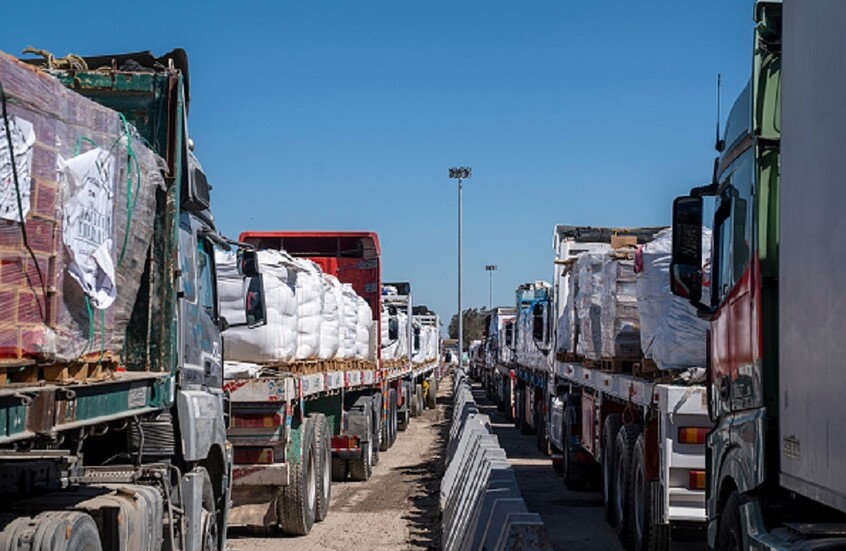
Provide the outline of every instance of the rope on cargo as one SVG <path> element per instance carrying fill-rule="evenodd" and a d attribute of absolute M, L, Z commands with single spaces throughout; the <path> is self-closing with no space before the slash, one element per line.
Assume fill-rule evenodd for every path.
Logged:
<path fill-rule="evenodd" d="M 42 298 L 45 302 L 44 307 L 38 299 L 37 293 L 33 292 L 39 312 L 39 316 L 44 324 L 47 325 L 45 314 L 47 295 L 44 279 L 40 266 L 28 242 L 19 181 L 17 170 L 14 147 L 11 137 L 10 127 L 7 109 L 7 97 L 2 83 L 0 80 L 0 101 L 2 104 L 2 114 L 5 130 L 5 134 L 9 151 L 13 178 L 20 222 L 22 241 L 32 260 L 37 273 L 42 291 Z M 30 287 L 33 287 L 29 277 L 28 271 L 22 266 L 25 276 Z"/>
<path fill-rule="evenodd" d="M 125 147 L 127 151 L 127 218 L 124 237 L 117 263 L 117 267 L 120 267 L 125 253 L 128 242 L 128 238 L 131 228 L 132 216 L 138 196 L 140 193 L 141 175 L 139 162 L 132 146 L 132 138 L 131 128 L 128 121 L 122 113 L 117 113 L 123 126 L 124 135 L 117 140 L 126 139 Z M 134 196 L 132 179 L 133 171 L 133 163 L 135 168 L 136 182 L 135 181 L 136 188 Z"/>

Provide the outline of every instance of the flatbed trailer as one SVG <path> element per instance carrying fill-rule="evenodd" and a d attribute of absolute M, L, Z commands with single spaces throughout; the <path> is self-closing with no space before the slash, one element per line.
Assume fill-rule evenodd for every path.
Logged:
<path fill-rule="evenodd" d="M 383 300 L 378 235 L 370 232 L 243 232 L 240 240 L 261 249 L 283 250 L 292 256 L 310 259 L 319 265 L 324 272 L 352 285 L 357 294 L 367 301 L 373 314 L 374 330 L 370 333 L 371 360 L 314 360 L 309 362 L 311 373 L 294 372 L 298 363 L 261 366 L 252 374 L 228 379 L 225 386 L 231 405 L 231 421 L 228 437 L 234 448 L 232 525 L 265 532 L 279 528 L 288 535 L 306 535 L 314 524 L 327 517 L 333 481 L 369 479 L 381 453 L 393 446 L 399 430 L 404 430 L 411 415 L 412 380 L 426 380 L 433 390 L 436 364 L 414 365 L 408 352 L 395 360 L 385 361 L 382 357 L 381 321 Z M 409 284 L 392 284 L 405 287 L 403 305 L 411 313 Z"/>

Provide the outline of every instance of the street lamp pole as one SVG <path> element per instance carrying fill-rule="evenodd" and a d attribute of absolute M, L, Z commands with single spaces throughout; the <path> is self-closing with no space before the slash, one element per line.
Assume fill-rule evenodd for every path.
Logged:
<path fill-rule="evenodd" d="M 493 272 L 497 270 L 497 265 L 485 265 L 485 269 L 489 274 L 489 310 L 493 309 L 492 308 L 492 280 Z"/>
<path fill-rule="evenodd" d="M 471 176 L 471 169 L 468 167 L 454 167 L 449 169 L 449 178 L 458 180 L 458 294 L 458 346 L 459 370 L 463 370 L 463 319 L 462 296 L 462 272 L 463 252 L 462 247 L 463 225 L 463 189 L 462 182 Z"/>

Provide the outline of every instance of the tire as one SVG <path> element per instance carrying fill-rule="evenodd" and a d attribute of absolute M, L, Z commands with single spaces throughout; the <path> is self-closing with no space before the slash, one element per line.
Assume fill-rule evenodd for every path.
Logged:
<path fill-rule="evenodd" d="M 341 482 L 346 481 L 348 474 L 348 461 L 344 459 L 333 457 L 331 463 L 332 480 L 334 481 Z"/>
<path fill-rule="evenodd" d="M 379 440 L 379 450 L 383 452 L 388 451 L 391 445 L 390 411 L 390 403 L 389 401 L 387 407 L 384 405 L 383 400 L 380 400 L 379 408 L 380 414 L 380 424 L 381 428 Z M 389 400 L 390 393 L 387 399 Z"/>
<path fill-rule="evenodd" d="M 410 388 L 412 389 L 410 393 L 409 408 L 410 417 L 414 418 L 419 417 L 418 408 L 418 403 L 417 385 L 412 384 Z"/>
<path fill-rule="evenodd" d="M 533 430 L 532 426 L 529 423 L 527 417 L 527 406 L 530 394 L 529 389 L 524 388 L 521 394 L 521 407 L 518 412 L 518 428 L 521 435 L 528 435 L 532 434 Z"/>
<path fill-rule="evenodd" d="M 299 463 L 290 463 L 289 485 L 283 487 L 277 500 L 277 515 L 281 528 L 286 534 L 300 536 L 308 534 L 315 520 L 316 509 L 317 491 L 314 423 L 306 419 L 300 428 L 301 434 L 301 451 Z"/>
<path fill-rule="evenodd" d="M 210 476 L 204 468 L 199 467 L 195 470 L 202 472 L 204 479 L 202 501 L 201 524 L 201 551 L 223 551 L 224 540 L 221 536 L 216 501 Z"/>
<path fill-rule="evenodd" d="M 316 453 L 318 459 L 315 463 L 317 467 L 317 488 L 316 501 L 315 522 L 320 522 L 325 519 L 328 514 L 331 499 L 332 463 L 332 456 L 330 430 L 325 414 L 309 414 L 309 421 L 315 425 Z"/>
<path fill-rule="evenodd" d="M 372 465 L 374 466 L 378 464 L 380 460 L 380 452 L 382 444 L 381 417 L 381 394 L 377 406 L 375 401 L 373 402 L 371 409 L 372 413 L 371 434 L 373 439 L 372 452 Z"/>
<path fill-rule="evenodd" d="M 606 417 L 603 428 L 603 445 L 601 453 L 602 472 L 603 486 L 602 484 L 603 502 L 606 519 L 611 526 L 616 526 L 616 519 L 614 503 L 615 482 L 614 475 L 614 459 L 616 456 L 616 437 L 622 425 L 622 417 L 618 414 L 612 414 Z"/>
<path fill-rule="evenodd" d="M 574 462 L 571 456 L 571 433 L 570 410 L 576 406 L 569 406 L 569 400 L 568 398 L 567 412 L 564 417 L 564 439 L 563 444 L 565 448 L 562 453 L 562 466 L 565 486 L 572 491 L 584 491 L 588 485 L 587 472 L 588 466 Z"/>
<path fill-rule="evenodd" d="M 422 384 L 415 384 L 416 410 L 416 414 L 419 418 L 423 415 L 424 409 L 424 395 L 423 388 Z"/>
<path fill-rule="evenodd" d="M 630 480 L 632 469 L 633 449 L 641 430 L 640 425 L 623 425 L 618 433 L 615 445 L 615 453 L 614 485 L 615 491 L 614 495 L 615 515 L 616 520 L 615 529 L 625 548 L 630 549 L 633 545 L 633 523 L 630 513 L 631 509 L 630 502 L 632 498 Z"/>
<path fill-rule="evenodd" d="M 427 391 L 426 400 L 426 406 L 430 409 L 435 409 L 437 405 L 437 380 L 434 375 L 429 378 L 429 383 Z"/>
<path fill-rule="evenodd" d="M 740 509 L 741 501 L 740 496 L 737 491 L 733 491 L 729 496 L 724 506 L 718 521 L 718 525 L 716 546 L 716 550 L 721 551 L 743 551 L 743 530 L 741 522 Z"/>
<path fill-rule="evenodd" d="M 535 420 L 536 446 L 545 456 L 549 454 L 549 449 L 546 432 L 546 417 L 544 409 L 544 403 L 542 400 L 538 400 L 535 409 Z"/>
<path fill-rule="evenodd" d="M 407 384 L 403 383 L 402 385 L 403 399 L 403 405 L 401 411 L 398 405 L 397 408 L 397 427 L 398 431 L 406 431 L 410 420 L 410 402 L 409 404 L 410 395 Z"/>
<path fill-rule="evenodd" d="M 361 482 L 369 480 L 372 474 L 372 457 L 373 443 L 371 438 L 367 441 L 362 443 L 362 452 L 361 457 L 350 459 L 348 463 L 350 479 L 354 481 L 359 481 Z"/>
<path fill-rule="evenodd" d="M 653 516 L 653 490 L 658 481 L 650 481 L 646 479 L 645 470 L 646 463 L 644 434 L 640 433 L 634 446 L 633 455 L 632 472 L 630 478 L 631 505 L 630 514 L 632 519 L 633 545 L 635 551 L 669 551 L 669 525 L 661 524 Z"/>
<path fill-rule="evenodd" d="M 514 399 L 512 416 L 511 420 L 515 429 L 521 430 L 520 421 L 522 416 L 522 412 L 523 390 L 518 387 L 514 389 Z"/>
<path fill-rule="evenodd" d="M 389 413 L 390 435 L 390 439 L 389 446 L 392 447 L 396 440 L 398 433 L 398 415 L 397 394 L 395 389 L 390 389 L 389 396 Z"/>

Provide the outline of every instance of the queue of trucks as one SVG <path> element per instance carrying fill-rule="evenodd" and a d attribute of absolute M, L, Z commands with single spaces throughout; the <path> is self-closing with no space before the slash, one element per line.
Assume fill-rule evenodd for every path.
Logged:
<path fill-rule="evenodd" d="M 471 369 L 490 396 L 523 433 L 533 433 L 570 490 L 601 490 L 607 518 L 627 548 L 659 550 L 703 540 L 713 550 L 846 548 L 845 431 L 839 410 L 846 393 L 840 365 L 844 307 L 839 295 L 843 210 L 842 184 L 846 115 L 840 100 L 846 92 L 842 31 L 846 18 L 842 3 L 834 1 L 762 0 L 755 2 L 752 76 L 730 112 L 709 182 L 673 202 L 673 227 L 637 229 L 555 226 L 553 283 L 533 282 L 518 287 L 515 305 L 490 310 L 485 337 Z M 658 269 L 663 286 L 648 286 L 649 272 Z"/>
<path fill-rule="evenodd" d="M 217 233 L 211 209 L 211 187 L 198 161 L 188 129 L 190 90 L 186 52 L 177 49 L 159 58 L 147 53 L 57 58 L 48 52 L 24 61 L 0 53 L 0 349 L 0 550 L 223 550 L 229 524 L 300 535 L 328 514 L 331 480 L 367 480 L 379 456 L 424 408 L 434 406 L 441 358 L 438 315 L 413 304 L 410 283 L 383 283 L 378 236 L 367 232 L 244 232 L 236 242 Z M 271 275 L 262 264 L 272 253 L 298 260 L 320 284 L 333 278 L 336 294 L 350 303 L 352 333 L 341 331 L 337 300 L 334 324 L 325 324 L 328 343 L 350 338 L 355 351 L 348 356 L 255 359 L 243 346 L 271 334 L 273 317 L 295 290 L 293 279 L 270 290 Z M 324 316 L 322 298 L 315 315 Z"/>

